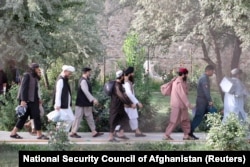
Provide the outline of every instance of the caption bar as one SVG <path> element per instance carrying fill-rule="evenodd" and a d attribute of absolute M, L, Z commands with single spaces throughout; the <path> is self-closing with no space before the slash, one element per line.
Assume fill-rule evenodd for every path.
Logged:
<path fill-rule="evenodd" d="M 36 166 L 61 165 L 68 166 L 72 165 L 77 166 L 81 166 L 87 164 L 97 166 L 113 164 L 119 164 L 119 166 L 131 165 L 133 166 L 145 164 L 148 164 L 156 166 L 169 165 L 174 165 L 184 163 L 189 163 L 197 165 L 205 165 L 232 164 L 236 164 L 242 166 L 249 166 L 250 152 L 246 151 L 239 151 L 235 152 L 225 151 L 222 152 L 218 151 L 179 151 L 141 151 L 142 152 L 136 151 L 19 151 L 19 166 L 25 166 L 29 164 L 36 164 Z"/>

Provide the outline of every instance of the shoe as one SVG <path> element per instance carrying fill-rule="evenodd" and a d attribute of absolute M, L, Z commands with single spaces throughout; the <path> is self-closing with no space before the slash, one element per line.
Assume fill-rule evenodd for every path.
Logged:
<path fill-rule="evenodd" d="M 183 140 L 195 140 L 193 137 L 189 136 L 188 137 L 184 137 Z"/>
<path fill-rule="evenodd" d="M 161 139 L 164 140 L 175 140 L 169 136 L 165 136 Z"/>
<path fill-rule="evenodd" d="M 122 136 L 118 136 L 115 132 L 114 137 L 116 137 L 122 139 L 127 140 L 130 139 L 126 136 L 124 135 Z"/>
<path fill-rule="evenodd" d="M 80 138 L 82 137 L 76 134 L 78 133 L 73 133 L 75 134 L 71 134 L 70 137 L 75 138 Z"/>
<path fill-rule="evenodd" d="M 105 134 L 101 132 L 97 132 L 96 134 L 91 137 L 97 137 L 102 135 Z"/>
<path fill-rule="evenodd" d="M 194 135 L 193 133 L 189 133 L 189 136 L 193 138 L 194 140 L 198 140 L 199 138 Z"/>
<path fill-rule="evenodd" d="M 117 140 L 114 138 L 112 139 L 107 140 L 110 142 L 119 142 L 119 140 Z"/>
<path fill-rule="evenodd" d="M 146 135 L 142 133 L 137 134 L 139 133 L 135 133 L 135 137 L 145 137 Z"/>
<path fill-rule="evenodd" d="M 13 135 L 10 135 L 11 138 L 19 139 L 23 139 L 23 137 L 22 137 L 17 134 Z"/>
<path fill-rule="evenodd" d="M 37 137 L 37 139 L 45 140 L 49 140 L 49 138 L 47 136 L 43 135 L 39 136 L 41 137 Z"/>

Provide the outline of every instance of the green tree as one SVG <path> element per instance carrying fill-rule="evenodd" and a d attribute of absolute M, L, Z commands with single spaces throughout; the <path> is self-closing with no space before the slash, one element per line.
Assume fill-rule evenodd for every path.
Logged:
<path fill-rule="evenodd" d="M 139 93 L 136 95 L 142 96 L 141 99 L 144 96 L 142 92 L 147 93 L 148 93 L 148 91 L 144 91 L 148 89 L 148 87 L 144 81 L 145 80 L 144 73 L 143 64 L 145 60 L 145 52 L 144 48 L 140 45 L 138 37 L 138 35 L 134 33 L 131 33 L 127 35 L 127 37 L 124 42 L 123 47 L 123 51 L 125 55 L 126 63 L 126 67 L 130 66 L 134 67 L 135 71 L 135 80 L 136 86 L 135 90 Z M 147 96 L 145 95 L 145 97 L 149 97 Z"/>
<path fill-rule="evenodd" d="M 135 80 L 134 78 L 135 86 L 135 92 L 136 96 L 141 103 L 142 103 L 144 107 L 140 110 L 139 111 L 139 120 L 140 126 L 142 131 L 153 131 L 155 126 L 155 121 L 154 117 L 156 116 L 156 112 L 149 102 L 150 93 L 149 90 L 149 82 L 147 82 L 146 77 L 144 73 L 143 63 L 145 62 L 146 56 L 144 47 L 140 45 L 139 41 L 138 34 L 132 32 L 127 35 L 127 36 L 124 42 L 123 47 L 123 51 L 125 55 L 126 61 L 126 67 L 131 66 L 133 66 L 135 70 Z M 151 125 L 150 127 L 146 125 Z"/>
<path fill-rule="evenodd" d="M 102 51 L 101 43 L 95 25 L 95 16 L 102 10 L 103 4 L 102 6 L 103 1 L 75 0 L 45 0 L 41 1 L 37 0 L 25 0 L 21 1 L 11 0 L 6 1 L 1 1 L 0 6 L 0 29 L 2 33 L 0 35 L 1 42 L 0 43 L 0 59 L 5 62 L 10 58 L 26 64 L 35 61 L 42 65 L 45 71 L 45 75 L 48 68 L 54 65 L 59 57 L 66 63 L 70 62 L 73 65 L 81 64 L 99 56 Z M 46 76 L 46 85 L 50 85 Z"/>
<path fill-rule="evenodd" d="M 244 48 L 248 48 L 250 44 L 250 35 L 249 31 L 250 27 L 250 1 L 244 0 L 236 0 L 232 1 L 224 0 L 215 1 L 217 0 L 213 0 L 206 3 L 217 6 L 220 6 L 220 14 L 222 18 L 223 22 L 223 24 L 233 27 L 234 30 L 239 37 L 242 42 L 242 47 Z"/>
<path fill-rule="evenodd" d="M 216 0 L 209 1 L 205 0 L 178 0 L 174 1 L 168 0 L 137 0 L 137 11 L 135 15 L 136 16 L 132 23 L 132 28 L 140 34 L 141 39 L 145 45 L 154 47 L 156 46 L 165 48 L 165 52 L 172 42 L 181 42 L 183 41 L 188 42 L 198 47 L 200 47 L 203 53 L 203 60 L 210 64 L 214 65 L 216 68 L 216 77 L 218 88 L 223 76 L 224 76 L 222 68 L 222 52 L 229 48 L 233 48 L 232 58 L 227 57 L 227 61 L 231 58 L 231 69 L 238 66 L 242 50 L 241 46 L 242 40 L 241 42 L 242 37 L 237 32 L 233 24 L 224 24 L 227 18 L 221 14 L 222 6 Z M 221 92 L 222 98 L 224 94 Z"/>

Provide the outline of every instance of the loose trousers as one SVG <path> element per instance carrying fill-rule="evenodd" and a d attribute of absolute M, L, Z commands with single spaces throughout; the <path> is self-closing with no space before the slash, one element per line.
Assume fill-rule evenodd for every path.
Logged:
<path fill-rule="evenodd" d="M 170 135 L 179 123 L 180 125 L 181 123 L 181 127 L 184 133 L 184 135 L 188 135 L 188 134 L 190 131 L 190 120 L 188 112 L 188 110 L 187 108 L 183 109 L 175 107 L 172 107 L 170 116 L 170 120 L 165 132 L 166 137 L 167 136 L 171 136 Z"/>
<path fill-rule="evenodd" d="M 83 107 L 77 106 L 75 108 L 75 119 L 72 125 L 72 129 L 71 131 L 72 133 L 76 133 L 78 130 L 80 126 L 81 122 L 83 118 L 84 115 L 86 120 L 88 124 L 88 125 L 92 132 L 96 130 L 95 122 L 93 116 L 93 110 L 92 106 L 87 107 Z"/>

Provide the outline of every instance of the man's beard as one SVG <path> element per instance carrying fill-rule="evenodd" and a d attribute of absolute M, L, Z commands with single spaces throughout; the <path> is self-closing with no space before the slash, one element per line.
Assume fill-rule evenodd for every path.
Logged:
<path fill-rule="evenodd" d="M 187 76 L 184 76 L 183 79 L 183 81 L 187 81 Z"/>
<path fill-rule="evenodd" d="M 34 71 L 32 71 L 32 75 L 39 80 L 41 80 L 41 76 L 39 75 Z"/>
<path fill-rule="evenodd" d="M 121 84 L 124 84 L 124 78 L 120 80 Z"/>
<path fill-rule="evenodd" d="M 129 76 L 129 82 L 130 80 L 133 84 L 134 82 L 134 78 L 131 74 L 131 76 Z"/>

